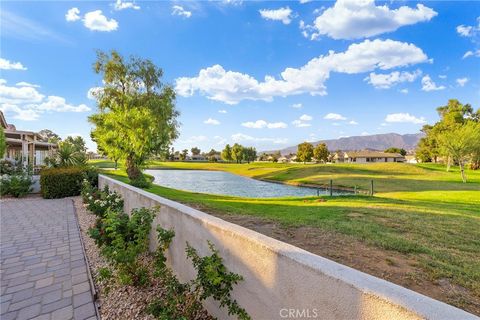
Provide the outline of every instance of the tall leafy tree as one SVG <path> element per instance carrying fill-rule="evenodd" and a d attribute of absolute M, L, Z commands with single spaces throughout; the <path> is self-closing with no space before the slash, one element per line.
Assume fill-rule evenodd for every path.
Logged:
<path fill-rule="evenodd" d="M 320 143 L 314 148 L 313 153 L 314 158 L 318 161 L 320 161 L 327 162 L 328 160 L 329 155 L 329 151 L 326 144 L 324 143 Z"/>
<path fill-rule="evenodd" d="M 117 52 L 113 50 L 109 53 L 98 51 L 96 61 L 93 66 L 95 73 L 100 74 L 103 79 L 104 87 L 95 94 L 99 113 L 90 116 L 89 120 L 94 126 L 91 135 L 93 139 L 109 157 L 114 150 L 125 163 L 129 179 L 134 181 L 143 177 L 140 169 L 147 159 L 153 155 L 163 153 L 173 140 L 178 137 L 178 125 L 177 118 L 179 114 L 175 107 L 175 93 L 172 87 L 161 82 L 163 71 L 149 60 L 133 57 L 126 59 Z"/>
<path fill-rule="evenodd" d="M 76 137 L 69 136 L 63 141 L 72 144 L 76 150 L 76 151 L 85 153 L 87 149 L 85 140 L 80 136 L 74 136 Z"/>
<path fill-rule="evenodd" d="M 188 153 L 188 149 L 184 149 L 180 154 L 180 160 L 184 161 L 185 160 L 186 160 Z"/>
<path fill-rule="evenodd" d="M 48 129 L 43 129 L 38 132 L 39 134 L 42 138 L 44 140 L 51 143 L 57 143 L 61 141 L 61 137 L 59 135 L 52 131 Z"/>
<path fill-rule="evenodd" d="M 198 147 L 195 147 L 191 148 L 191 151 L 192 155 L 198 155 L 202 152 L 201 151 Z"/>
<path fill-rule="evenodd" d="M 235 143 L 232 148 L 232 153 L 231 151 L 232 156 L 232 160 L 236 161 L 236 163 L 241 163 L 244 157 L 244 147 L 241 145 L 237 143 Z"/>
<path fill-rule="evenodd" d="M 232 155 L 232 150 L 229 144 L 228 143 L 222 151 L 221 154 L 221 158 L 225 161 L 229 162 L 233 160 Z"/>
<path fill-rule="evenodd" d="M 422 162 L 430 162 L 432 161 L 436 163 L 437 159 L 440 155 L 440 152 L 436 135 L 436 131 L 433 131 L 433 126 L 429 125 L 424 125 L 421 130 L 425 135 L 425 137 L 421 138 L 417 146 L 416 151 L 416 158 Z"/>
<path fill-rule="evenodd" d="M 311 161 L 313 156 L 313 146 L 311 143 L 305 142 L 298 145 L 297 154 L 297 161 L 305 163 Z"/>
<path fill-rule="evenodd" d="M 473 153 L 478 153 L 480 150 L 480 123 L 472 121 L 468 121 L 464 124 L 457 124 L 443 131 L 439 134 L 438 138 L 442 147 L 454 160 L 458 162 L 460 169 L 462 181 L 465 183 L 467 178 L 466 177 L 464 168 L 466 163 Z"/>
<path fill-rule="evenodd" d="M 244 160 L 248 163 L 255 161 L 257 154 L 256 149 L 253 147 L 247 147 L 249 148 L 244 148 L 243 152 Z"/>

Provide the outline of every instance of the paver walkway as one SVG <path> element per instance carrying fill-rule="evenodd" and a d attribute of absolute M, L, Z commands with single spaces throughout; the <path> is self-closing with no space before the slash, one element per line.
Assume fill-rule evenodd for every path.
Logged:
<path fill-rule="evenodd" d="M 83 253 L 72 200 L 68 199 L 44 200 L 46 199 L 36 199 L 8 200 L 0 201 L 1 263 L 1 309 L 0 316 L 1 320 L 16 319 L 97 319 L 92 297 L 85 258 Z"/>

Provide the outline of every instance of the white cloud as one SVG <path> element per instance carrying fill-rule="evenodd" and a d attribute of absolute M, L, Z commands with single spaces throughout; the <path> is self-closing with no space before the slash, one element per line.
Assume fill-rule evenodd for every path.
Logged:
<path fill-rule="evenodd" d="M 78 8 L 74 7 L 70 9 L 69 9 L 65 15 L 65 17 L 66 21 L 73 22 L 78 20 L 81 18 L 79 14 L 80 14 L 80 10 Z"/>
<path fill-rule="evenodd" d="M 193 12 L 185 10 L 182 6 L 177 5 L 173 5 L 175 6 L 172 6 L 172 15 L 182 16 L 186 18 L 190 18 Z"/>
<path fill-rule="evenodd" d="M 447 77 L 447 75 L 439 75 L 437 76 L 441 79 L 446 79 Z"/>
<path fill-rule="evenodd" d="M 23 63 L 17 62 L 12 62 L 6 59 L 2 58 L 0 58 L 0 70 L 26 70 L 28 69 L 21 64 Z"/>
<path fill-rule="evenodd" d="M 429 75 L 425 75 L 422 79 L 421 81 L 422 85 L 422 90 L 427 92 L 432 91 L 436 91 L 445 89 L 445 86 L 441 85 L 442 86 L 437 86 L 434 81 L 433 81 Z"/>
<path fill-rule="evenodd" d="M 254 122 L 245 122 L 241 124 L 243 126 L 249 128 L 253 128 L 258 129 L 265 128 L 267 126 L 267 122 L 263 120 L 258 120 Z"/>
<path fill-rule="evenodd" d="M 465 78 L 460 78 L 456 79 L 456 84 L 457 82 L 458 86 L 462 87 L 466 85 L 465 84 L 470 80 L 468 78 L 464 77 Z"/>
<path fill-rule="evenodd" d="M 419 22 L 428 21 L 437 15 L 434 10 L 421 4 L 417 4 L 416 8 L 411 8 L 407 6 L 403 6 L 392 10 L 386 5 L 376 6 L 374 0 L 337 0 L 334 6 L 325 10 L 322 14 L 315 19 L 314 26 L 318 35 L 326 35 L 334 39 L 354 39 L 375 36 L 384 33 L 394 31 L 403 26 L 412 25 Z"/>
<path fill-rule="evenodd" d="M 314 58 L 300 68 L 287 68 L 281 73 L 281 78 L 277 79 L 272 76 L 267 75 L 262 82 L 247 74 L 233 71 L 227 71 L 219 64 L 200 70 L 198 76 L 190 78 L 186 77 L 177 78 L 175 87 L 177 94 L 186 97 L 191 96 L 197 91 L 211 99 L 229 104 L 236 104 L 243 100 L 257 100 L 272 101 L 274 97 L 309 93 L 313 95 L 327 95 L 325 83 L 331 72 L 354 74 L 372 71 L 376 69 L 385 70 L 429 61 L 427 57 L 422 50 L 414 45 L 391 40 L 366 40 L 360 43 L 350 45 L 346 51 L 337 53 L 331 50 L 328 54 Z"/>
<path fill-rule="evenodd" d="M 310 127 L 311 125 L 311 124 L 307 122 L 310 121 L 314 118 L 312 116 L 305 114 L 303 114 L 299 119 L 292 121 L 292 124 L 296 127 L 300 127 L 298 128 L 305 127 Z"/>
<path fill-rule="evenodd" d="M 299 119 L 303 121 L 310 121 L 314 118 L 312 116 L 305 114 L 303 114 Z"/>
<path fill-rule="evenodd" d="M 245 141 L 250 142 L 270 142 L 276 144 L 286 144 L 289 140 L 285 138 L 260 138 L 254 137 L 240 133 L 239 133 L 231 135 L 231 139 L 235 142 L 241 142 Z"/>
<path fill-rule="evenodd" d="M 464 37 L 468 37 L 471 36 L 473 29 L 473 27 L 471 26 L 458 25 L 456 29 L 458 34 Z"/>
<path fill-rule="evenodd" d="M 352 120 L 348 122 L 350 125 L 358 125 L 358 122 L 357 122 L 353 120 Z"/>
<path fill-rule="evenodd" d="M 102 92 L 103 91 L 103 87 L 91 87 L 87 92 L 87 98 L 91 100 L 96 100 L 96 95 Z"/>
<path fill-rule="evenodd" d="M 362 136 L 366 136 L 370 134 L 369 133 L 365 131 L 361 133 Z"/>
<path fill-rule="evenodd" d="M 383 74 L 371 73 L 364 80 L 371 84 L 378 89 L 387 89 L 399 83 L 408 82 L 412 82 L 421 75 L 422 72 L 419 70 L 413 72 L 409 72 L 403 71 L 404 72 L 395 71 L 387 74 Z"/>
<path fill-rule="evenodd" d="M 7 82 L 0 82 L 0 98 L 1 103 L 16 104 L 29 104 L 38 103 L 42 101 L 45 96 L 39 92 L 36 88 L 28 86 L 18 87 L 8 86 L 4 84 Z"/>
<path fill-rule="evenodd" d="M 211 125 L 219 125 L 220 123 L 221 122 L 215 119 L 209 118 L 203 122 L 206 124 Z"/>
<path fill-rule="evenodd" d="M 332 120 L 346 120 L 347 118 L 339 114 L 333 113 L 329 113 L 323 117 L 325 118 L 323 119 Z"/>
<path fill-rule="evenodd" d="M 66 102 L 65 98 L 57 96 L 48 96 L 46 100 L 36 106 L 38 110 L 52 111 L 63 112 L 84 112 L 92 110 L 87 106 L 85 104 L 81 104 L 77 106 L 71 105 Z"/>
<path fill-rule="evenodd" d="M 301 121 L 302 120 L 294 120 L 293 122 L 292 120 L 292 124 L 296 127 L 300 127 L 298 128 L 305 127 L 310 127 L 311 125 L 310 123 L 306 123 Z"/>
<path fill-rule="evenodd" d="M 286 123 L 282 122 L 276 122 L 272 123 L 268 123 L 266 128 L 273 129 L 287 128 L 289 126 Z"/>
<path fill-rule="evenodd" d="M 12 114 L 12 118 L 15 119 L 26 121 L 33 121 L 37 120 L 40 116 L 40 114 L 38 111 L 31 109 L 22 109 L 16 105 L 6 103 L 2 103 L 1 105 L 0 103 L 0 109 L 3 113 L 7 114 L 10 113 Z"/>
<path fill-rule="evenodd" d="M 406 88 L 402 89 L 399 91 L 404 94 L 408 94 L 409 90 Z"/>
<path fill-rule="evenodd" d="M 73 105 L 66 102 L 65 98 L 57 96 L 51 95 L 47 97 L 36 89 L 38 86 L 32 85 L 25 82 L 18 82 L 15 87 L 6 85 L 6 80 L 0 80 L 0 106 L 3 112 L 11 113 L 13 118 L 23 120 L 37 120 L 43 112 L 83 112 L 91 110 L 86 104 Z"/>
<path fill-rule="evenodd" d="M 222 109 L 223 110 L 218 110 L 219 113 L 225 114 L 228 112 L 226 110 Z"/>
<path fill-rule="evenodd" d="M 140 6 L 139 6 L 133 2 L 128 1 L 116 0 L 116 1 L 113 6 L 114 6 L 114 9 L 118 11 L 126 9 L 130 9 L 139 10 L 141 9 Z"/>
<path fill-rule="evenodd" d="M 408 113 L 397 113 L 393 114 L 388 114 L 385 119 L 386 122 L 391 123 L 405 123 L 422 124 L 426 123 L 424 117 L 422 117 L 418 118 Z"/>
<path fill-rule="evenodd" d="M 300 103 L 295 103 L 297 104 L 293 104 L 292 107 L 298 109 L 302 108 L 302 104 Z"/>
<path fill-rule="evenodd" d="M 242 123 L 242 126 L 249 128 L 259 129 L 266 128 L 270 129 L 287 128 L 287 124 L 283 122 L 279 122 L 269 123 L 263 120 L 258 120 L 254 122 L 251 121 Z"/>
<path fill-rule="evenodd" d="M 180 140 L 179 142 L 184 143 L 195 143 L 207 141 L 209 139 L 205 136 L 203 135 L 199 135 L 197 136 L 192 136 L 184 140 Z"/>
<path fill-rule="evenodd" d="M 314 0 L 299 0 L 300 4 L 304 4 L 312 1 Z"/>
<path fill-rule="evenodd" d="M 93 31 L 99 31 L 108 32 L 117 30 L 118 26 L 118 22 L 114 19 L 109 19 L 103 15 L 101 10 L 97 10 L 86 13 L 82 21 L 83 21 L 85 27 Z"/>
<path fill-rule="evenodd" d="M 459 35 L 463 37 L 476 37 L 480 31 L 480 17 L 477 17 L 477 25 L 470 26 L 464 25 L 460 25 L 456 27 L 456 30 Z"/>
<path fill-rule="evenodd" d="M 478 50 L 472 51 L 470 50 L 465 53 L 462 58 L 463 59 L 467 58 L 471 56 L 478 57 L 480 57 L 480 49 Z"/>
<path fill-rule="evenodd" d="M 16 86 L 25 87 L 27 87 L 40 88 L 40 86 L 35 84 L 33 84 L 26 82 L 23 81 L 16 83 Z"/>
<path fill-rule="evenodd" d="M 227 141 L 226 139 L 220 136 L 214 136 L 215 141 L 216 140 L 215 144 L 218 145 L 225 145 Z"/>
<path fill-rule="evenodd" d="M 272 10 L 264 9 L 259 10 L 261 17 L 267 20 L 271 20 L 280 21 L 285 25 L 290 24 L 291 20 L 291 18 L 292 10 L 287 6 L 288 7 L 284 7 L 277 9 Z"/>

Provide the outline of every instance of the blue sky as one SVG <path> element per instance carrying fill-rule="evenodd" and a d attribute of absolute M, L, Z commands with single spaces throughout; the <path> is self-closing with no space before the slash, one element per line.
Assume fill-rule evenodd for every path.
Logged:
<path fill-rule="evenodd" d="M 375 2 L 369 0 L 328 2 L 324 1 L 268 2 L 229 1 L 225 2 L 130 2 L 117 0 L 97 2 L 39 1 L 1 1 L 0 106 L 9 121 L 20 129 L 33 130 L 50 129 L 63 136 L 79 134 L 89 141 L 90 127 L 86 117 L 96 111 L 95 101 L 88 98 L 88 91 L 101 85 L 101 80 L 92 70 L 96 50 L 117 50 L 125 56 L 133 54 L 150 59 L 164 70 L 164 81 L 176 87 L 182 134 L 174 144 L 176 150 L 197 146 L 206 151 L 212 148 L 221 149 L 226 142 L 257 146 L 259 150 L 278 149 L 305 141 L 390 132 L 415 133 L 425 124 L 437 121 L 435 109 L 454 97 L 477 108 L 480 104 L 480 6 L 478 2 L 417 2 L 413 1 Z"/>

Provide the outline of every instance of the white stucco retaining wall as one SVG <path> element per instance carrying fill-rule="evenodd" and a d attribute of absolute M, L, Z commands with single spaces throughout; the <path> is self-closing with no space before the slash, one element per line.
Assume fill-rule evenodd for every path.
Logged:
<path fill-rule="evenodd" d="M 207 244 L 207 239 L 211 241 L 219 251 L 228 269 L 243 276 L 244 280 L 234 288 L 233 297 L 255 319 L 417 319 L 480 319 L 473 315 L 454 307 L 378 278 L 369 275 L 298 248 L 178 203 L 147 192 L 102 175 L 98 178 L 101 189 L 106 185 L 124 198 L 126 212 L 130 212 L 133 208 L 160 206 L 160 211 L 153 223 L 150 238 L 150 250 L 155 250 L 157 245 L 155 228 L 159 223 L 164 229 L 175 229 L 175 236 L 167 254 L 169 264 L 181 281 L 188 281 L 196 275 L 190 260 L 186 259 L 185 248 L 187 240 L 202 256 L 210 254 Z M 220 319 L 230 319 L 224 309 L 220 309 L 215 301 L 207 301 L 205 306 L 210 313 Z"/>

